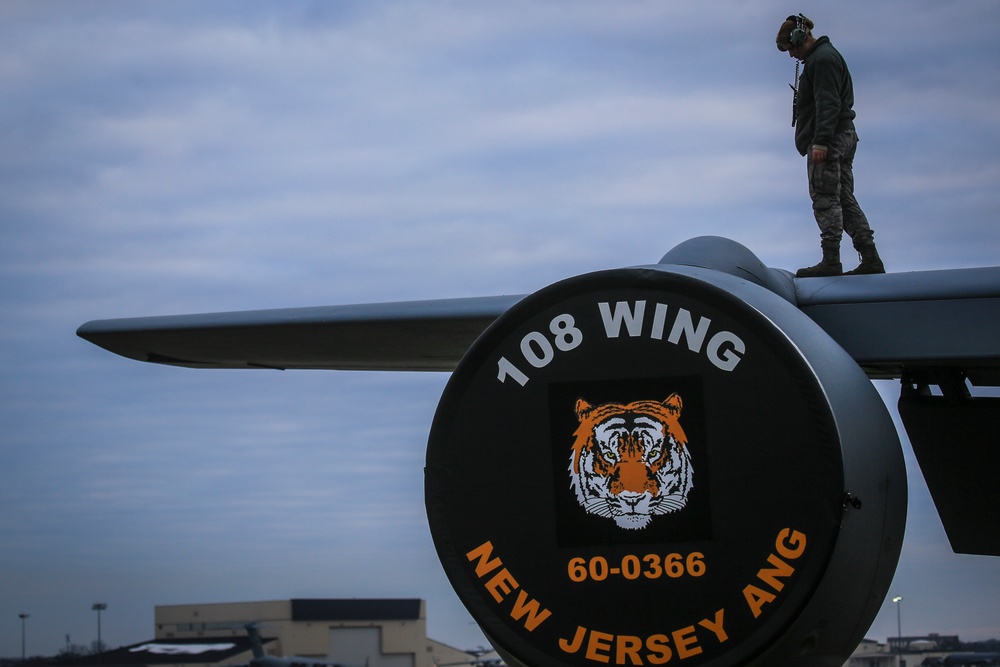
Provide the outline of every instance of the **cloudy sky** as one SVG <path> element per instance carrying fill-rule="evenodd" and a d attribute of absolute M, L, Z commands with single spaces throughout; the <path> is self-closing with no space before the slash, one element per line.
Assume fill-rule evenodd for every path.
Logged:
<path fill-rule="evenodd" d="M 634 0 L 239 2 L 2 1 L 0 9 L 0 656 L 20 655 L 20 612 L 28 612 L 28 654 L 43 654 L 97 638 L 92 602 L 107 602 L 102 636 L 113 647 L 153 637 L 153 605 L 310 597 L 418 597 L 427 599 L 429 635 L 464 648 L 484 641 L 451 590 L 436 559 L 423 510 L 422 469 L 426 435 L 446 374 L 208 371 L 152 366 L 115 357 L 74 336 L 81 322 L 101 318 L 534 292 L 557 279 L 599 269 L 654 262 L 683 239 L 706 234 L 728 236 L 750 247 L 769 266 L 794 269 L 819 259 L 818 239 L 789 122 L 793 62 L 772 45 L 783 17 L 803 10 L 846 56 L 854 74 L 859 120 L 858 190 L 889 271 L 1000 265 L 1000 114 L 1000 4 L 989 0 L 779 3 L 774 0 L 693 2 Z M 937 632 L 972 639 L 1000 637 L 1000 559 L 953 555 L 905 440 L 911 487 L 908 531 L 892 594 L 903 595 L 903 634 Z M 896 633 L 896 609 L 887 602 L 868 635 L 881 640 Z M 899 392 L 893 383 L 878 383 L 890 407 Z"/>

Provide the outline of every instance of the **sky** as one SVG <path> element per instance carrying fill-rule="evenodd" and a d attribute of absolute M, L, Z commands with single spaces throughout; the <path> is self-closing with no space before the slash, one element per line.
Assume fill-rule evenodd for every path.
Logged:
<path fill-rule="evenodd" d="M 423 508 L 423 465 L 427 434 L 447 373 L 205 371 L 142 364 L 109 354 L 74 336 L 80 323 L 104 318 L 526 293 L 582 272 L 651 263 L 689 237 L 718 234 L 745 244 L 768 266 L 793 270 L 819 260 L 818 235 L 807 198 L 804 160 L 793 150 L 790 105 L 794 62 L 774 48 L 774 35 L 786 15 L 804 11 L 846 56 L 854 78 L 858 129 L 857 190 L 889 272 L 1000 265 L 1000 40 L 1000 4 L 991 0 L 844 2 L 585 0 L 214 1 L 4 0 L 0 5 L 0 588 L 0 657 L 21 655 L 21 613 L 26 613 L 26 652 L 36 656 L 97 639 L 94 602 L 103 602 L 102 639 L 113 647 L 152 639 L 154 605 L 318 597 L 418 597 L 426 600 L 429 636 L 465 649 L 486 643 L 447 582 L 435 555 Z M 969 640 L 1000 637 L 1000 559 L 953 554 L 904 436 L 910 495 L 906 538 L 890 595 L 903 595 L 900 608 L 887 601 L 867 635 L 874 639 L 936 632 Z M 878 388 L 894 416 L 898 385 L 880 380 Z"/>

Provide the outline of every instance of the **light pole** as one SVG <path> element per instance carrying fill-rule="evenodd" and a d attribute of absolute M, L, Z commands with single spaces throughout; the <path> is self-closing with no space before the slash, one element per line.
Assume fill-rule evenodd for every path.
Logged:
<path fill-rule="evenodd" d="M 901 654 L 902 653 L 901 632 L 901 603 L 904 597 L 900 596 L 896 596 L 892 598 L 892 602 L 897 605 L 897 652 Z"/>
<path fill-rule="evenodd" d="M 22 631 L 21 633 L 22 663 L 26 662 L 26 640 L 25 642 L 26 632 L 25 628 L 26 624 L 26 619 L 30 617 L 30 614 L 24 613 L 19 613 L 19 618 L 21 619 Z"/>
<path fill-rule="evenodd" d="M 101 655 L 103 651 L 102 635 L 101 630 L 101 612 L 107 609 L 107 603 L 94 603 L 91 609 L 97 612 L 98 625 L 97 623 L 98 633 L 97 656 L 97 662 L 99 666 L 101 663 Z"/>

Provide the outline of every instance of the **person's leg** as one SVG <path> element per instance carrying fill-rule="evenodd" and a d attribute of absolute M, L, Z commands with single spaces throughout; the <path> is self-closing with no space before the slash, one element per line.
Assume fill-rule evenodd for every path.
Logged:
<path fill-rule="evenodd" d="M 885 273 L 884 266 L 880 258 L 873 239 L 873 233 L 866 216 L 857 201 L 854 190 L 853 162 L 856 153 L 857 137 L 856 132 L 850 131 L 837 137 L 841 154 L 840 165 L 840 200 L 843 228 L 851 238 L 854 246 L 860 257 L 860 265 L 854 270 L 847 272 L 847 275 Z"/>
<path fill-rule="evenodd" d="M 819 228 L 823 258 L 818 264 L 800 269 L 796 272 L 796 277 L 815 277 L 841 275 L 843 271 L 840 256 L 840 246 L 843 233 L 843 214 L 840 203 L 840 163 L 832 149 L 822 163 L 814 163 L 811 154 L 807 155 L 807 165 L 809 184 L 809 192 L 815 219 Z"/>

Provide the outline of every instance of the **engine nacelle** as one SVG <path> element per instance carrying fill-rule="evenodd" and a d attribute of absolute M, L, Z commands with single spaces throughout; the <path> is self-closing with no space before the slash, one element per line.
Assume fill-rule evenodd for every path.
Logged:
<path fill-rule="evenodd" d="M 863 637 L 883 601 L 899 556 L 905 523 L 906 477 L 896 428 L 871 382 L 847 353 L 771 284 L 774 275 L 668 264 L 599 272 L 560 281 L 520 301 L 484 332 L 456 369 L 441 399 L 428 442 L 425 501 L 435 545 L 453 588 L 509 665 L 577 667 L 601 665 L 841 665 Z"/>

